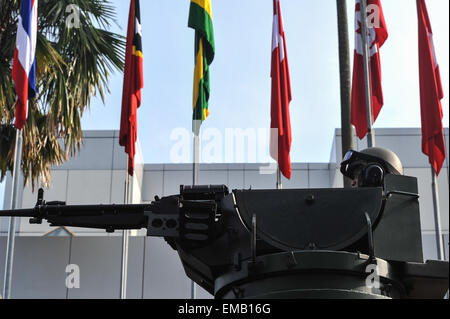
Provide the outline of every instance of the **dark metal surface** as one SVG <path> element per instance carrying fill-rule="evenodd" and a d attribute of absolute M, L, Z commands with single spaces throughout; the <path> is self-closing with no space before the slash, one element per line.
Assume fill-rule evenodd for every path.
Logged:
<path fill-rule="evenodd" d="M 216 297 L 226 299 L 292 298 L 346 299 L 351 298 L 360 299 L 373 299 L 400 298 L 406 296 L 406 291 L 401 283 L 401 279 L 390 264 L 383 260 L 378 259 L 374 261 L 377 265 L 381 285 L 379 289 L 366 287 L 366 279 L 368 275 L 366 271 L 367 264 L 370 260 L 369 256 L 354 253 L 327 251 L 303 251 L 299 252 L 281 253 L 258 257 L 256 264 L 244 263 L 242 270 L 219 277 L 215 284 L 216 289 L 215 293 Z"/>
<path fill-rule="evenodd" d="M 384 183 L 384 190 L 386 195 L 393 194 L 402 194 L 408 196 L 412 196 L 419 199 L 419 193 L 418 188 L 417 179 L 413 177 L 393 175 L 390 174 L 385 176 Z"/>
<path fill-rule="evenodd" d="M 402 176 L 388 175 L 385 179 L 385 192 L 387 197 L 383 211 L 382 217 L 378 223 L 374 231 L 374 237 L 375 253 L 377 257 L 394 261 L 423 262 L 423 257 L 421 232 L 420 211 L 418 197 L 418 192 L 417 179 L 410 177 Z"/>
<path fill-rule="evenodd" d="M 428 261 L 425 263 L 407 263 L 403 265 L 403 279 L 408 290 L 408 297 L 412 299 L 442 299 L 449 289 L 449 263 L 444 261 Z"/>
<path fill-rule="evenodd" d="M 382 203 L 382 188 L 366 188 L 364 189 L 350 189 L 284 190 L 234 191 L 239 212 L 244 222 L 250 227 L 252 215 L 256 215 L 258 219 L 258 236 L 272 245 L 283 250 L 303 250 L 308 249 L 331 250 L 341 250 L 367 235 L 366 213 L 370 216 L 371 220 L 376 221 L 380 214 Z"/>

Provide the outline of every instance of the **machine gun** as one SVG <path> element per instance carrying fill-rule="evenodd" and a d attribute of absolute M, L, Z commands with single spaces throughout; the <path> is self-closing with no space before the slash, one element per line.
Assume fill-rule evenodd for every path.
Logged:
<path fill-rule="evenodd" d="M 0 212 L 0 216 L 31 217 L 30 222 L 35 224 L 47 220 L 51 226 L 68 226 L 103 229 L 109 232 L 127 229 L 147 229 L 147 236 L 163 237 L 171 247 L 178 252 L 187 276 L 218 299 L 269 298 L 443 298 L 448 290 L 449 264 L 443 261 L 423 261 L 417 179 L 398 174 L 392 168 L 380 166 L 380 170 L 366 165 L 361 169 L 350 169 L 353 162 L 361 163 L 365 156 L 359 152 L 355 161 L 355 152 L 343 162 L 343 174 L 359 174 L 359 187 L 350 189 L 238 190 L 230 192 L 226 186 L 180 186 L 180 194 L 156 199 L 152 203 L 139 205 L 108 205 L 68 206 L 62 202 L 44 202 L 43 191 L 39 190 L 36 208 Z"/>

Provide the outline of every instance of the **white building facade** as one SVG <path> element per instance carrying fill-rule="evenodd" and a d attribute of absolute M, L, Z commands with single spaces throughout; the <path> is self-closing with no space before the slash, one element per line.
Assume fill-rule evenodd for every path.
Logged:
<path fill-rule="evenodd" d="M 12 290 L 12 298 L 120 298 L 121 248 L 121 231 L 110 235 L 103 231 L 72 228 L 60 229 L 56 232 L 46 224 L 40 225 L 30 225 L 24 217 L 17 225 L 17 231 Z M 64 165 L 52 169 L 52 187 L 45 191 L 45 201 L 64 201 L 69 205 L 124 203 L 127 157 L 118 142 L 118 131 L 87 131 L 85 135 L 85 142 L 79 154 Z M 127 298 L 191 298 L 190 281 L 186 276 L 176 253 L 162 239 L 145 237 L 145 231 L 134 231 L 130 243 Z M 377 146 L 389 148 L 399 156 L 404 166 L 405 175 L 417 177 L 419 184 L 423 248 L 425 259 L 437 259 L 434 217 L 431 184 L 431 170 L 426 156 L 421 153 L 421 132 L 419 128 L 407 129 L 377 129 L 376 134 Z M 136 173 L 132 183 L 132 203 L 147 203 L 152 201 L 156 195 L 160 197 L 177 194 L 181 185 L 190 185 L 192 181 L 192 164 L 145 164 L 138 146 Z M 266 164 L 201 164 L 199 177 L 201 184 L 225 184 L 231 189 L 274 189 L 276 182 L 276 174 L 269 175 L 261 174 L 259 169 Z M 329 163 L 294 163 L 292 179 L 283 181 L 283 188 L 331 188 L 342 187 L 342 177 L 339 171 L 339 164 L 342 157 L 340 131 L 336 130 Z M 448 155 L 439 178 L 439 202 L 446 257 L 448 261 L 449 225 L 449 169 Z M 0 286 L 3 286 L 4 261 L 8 223 L 8 218 L 0 218 Z M 66 287 L 67 265 L 77 265 L 80 270 L 80 287 L 72 289 Z M 37 190 L 33 193 L 31 187 L 26 187 L 19 196 L 23 209 L 35 206 Z M 4 201 L 4 209 L 9 209 L 11 182 L 8 178 Z M 366 149 L 366 141 L 356 140 L 356 150 Z M 207 293 L 199 289 L 198 298 L 212 298 Z M 449 148 L 449 131 L 445 129 L 447 152 Z"/>

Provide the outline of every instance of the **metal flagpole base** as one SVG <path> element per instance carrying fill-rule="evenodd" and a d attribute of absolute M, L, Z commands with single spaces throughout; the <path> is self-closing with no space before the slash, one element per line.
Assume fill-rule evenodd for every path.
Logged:
<path fill-rule="evenodd" d="M 121 292 L 120 299 L 126 299 L 127 289 L 127 274 L 128 254 L 129 234 L 129 230 L 125 230 L 123 231 L 122 242 L 122 259 L 121 286 Z"/>
<path fill-rule="evenodd" d="M 120 299 L 126 299 L 127 291 L 127 274 L 128 274 L 127 270 L 128 262 L 129 234 L 129 230 L 123 230 L 122 241 L 122 256 L 121 271 L 120 294 Z M 129 205 L 130 201 L 130 176 L 127 169 L 127 176 L 125 186 L 125 194 L 124 203 Z"/>
<path fill-rule="evenodd" d="M 278 164 L 277 175 L 277 185 L 276 185 L 278 190 L 284 189 L 283 188 L 282 184 L 281 171 L 279 166 Z"/>
<path fill-rule="evenodd" d="M 432 186 L 433 202 L 434 208 L 435 228 L 436 240 L 438 260 L 445 260 L 444 246 L 442 232 L 440 213 L 439 203 L 438 184 L 437 177 L 433 167 L 431 167 L 432 181 Z"/>
<path fill-rule="evenodd" d="M 3 299 L 10 299 L 11 295 L 12 276 L 13 266 L 15 239 L 16 217 L 11 217 L 10 219 L 7 243 L 4 279 L 3 292 Z M 12 180 L 11 209 L 13 210 L 18 208 L 19 188 L 20 166 L 21 166 L 22 150 L 23 139 L 21 130 L 16 130 L 15 156 L 14 163 L 14 167 L 12 176 Z"/>
<path fill-rule="evenodd" d="M 199 121 L 194 121 L 193 124 L 194 131 L 193 148 L 193 186 L 198 185 L 199 181 L 199 176 L 200 154 L 200 139 L 199 135 L 201 122 Z M 192 279 L 191 284 L 191 299 L 197 299 L 197 286 L 196 284 Z"/>
<path fill-rule="evenodd" d="M 11 295 L 12 275 L 13 260 L 15 241 L 15 239 L 16 217 L 10 217 L 10 218 L 7 243 L 6 256 L 5 270 L 3 290 L 3 299 L 10 299 Z"/>
<path fill-rule="evenodd" d="M 197 286 L 195 282 L 193 281 L 191 281 L 191 299 L 197 299 Z"/>

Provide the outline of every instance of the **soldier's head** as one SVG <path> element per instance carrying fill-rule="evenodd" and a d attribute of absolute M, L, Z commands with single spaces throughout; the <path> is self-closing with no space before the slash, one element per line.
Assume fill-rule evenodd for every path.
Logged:
<path fill-rule="evenodd" d="M 353 187 L 376 187 L 383 186 L 384 178 L 386 174 L 403 175 L 403 167 L 401 161 L 395 153 L 387 149 L 375 147 L 366 149 L 360 152 L 350 151 L 346 154 L 342 163 L 341 164 L 341 173 L 345 176 L 353 180 Z"/>

